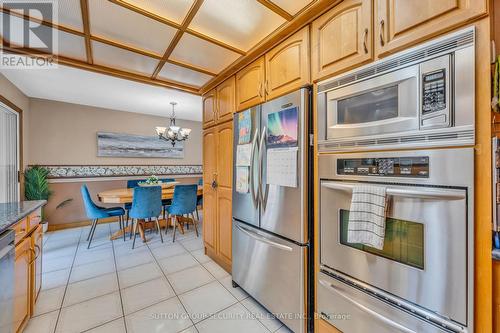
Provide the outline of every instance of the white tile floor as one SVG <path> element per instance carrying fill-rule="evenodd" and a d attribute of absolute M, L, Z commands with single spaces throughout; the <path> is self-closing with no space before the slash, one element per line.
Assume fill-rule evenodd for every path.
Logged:
<path fill-rule="evenodd" d="M 87 249 L 86 239 L 89 228 L 76 228 L 45 234 L 42 290 L 35 309 L 35 315 L 29 322 L 25 332 L 47 333 L 62 332 L 104 332 L 108 333 L 137 332 L 192 332 L 213 333 L 234 332 L 242 333 L 275 332 L 284 333 L 289 331 L 243 291 L 232 287 L 230 275 L 204 254 L 201 235 L 197 238 L 192 228 L 173 242 L 171 230 L 162 244 L 157 234 L 147 233 L 149 242 L 145 244 L 138 239 L 135 250 L 131 249 L 132 241 L 120 239 L 111 242 L 108 235 L 117 230 L 117 224 L 104 224 L 97 227 L 91 249 Z"/>

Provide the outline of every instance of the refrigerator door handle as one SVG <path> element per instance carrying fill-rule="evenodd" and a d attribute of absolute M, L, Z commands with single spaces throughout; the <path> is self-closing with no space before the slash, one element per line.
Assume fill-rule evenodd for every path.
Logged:
<path fill-rule="evenodd" d="M 277 242 L 273 241 L 246 228 L 241 226 L 240 224 L 236 224 L 236 226 L 240 231 L 244 233 L 248 236 L 254 239 L 265 243 L 276 248 L 287 251 L 292 252 L 293 250 L 291 247 Z"/>
<path fill-rule="evenodd" d="M 254 207 L 257 208 L 259 203 L 259 192 L 255 190 L 254 181 L 254 160 L 257 146 L 259 132 L 256 128 L 251 148 L 250 169 L 250 190 Z M 260 166 L 259 168 L 259 177 L 260 175 Z"/>
<path fill-rule="evenodd" d="M 264 166 L 262 165 L 264 156 L 264 146 L 266 143 L 266 138 L 267 130 L 265 126 L 264 127 L 260 138 L 259 153 L 259 167 L 260 165 L 259 174 L 259 190 L 262 209 L 263 207 L 264 211 L 267 203 L 268 194 L 269 190 L 269 185 L 266 183 L 264 186 L 262 182 Z M 264 192 L 263 186 L 265 187 L 265 191 Z"/>

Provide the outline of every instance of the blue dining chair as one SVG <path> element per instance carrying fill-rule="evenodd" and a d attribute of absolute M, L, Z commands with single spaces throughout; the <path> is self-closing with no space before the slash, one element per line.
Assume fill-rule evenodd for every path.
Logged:
<path fill-rule="evenodd" d="M 199 217 L 198 206 L 203 206 L 203 194 L 197 196 L 196 214 L 197 219 L 199 220 Z M 198 186 L 202 186 L 203 184 L 203 178 L 200 178 L 198 182 Z"/>
<path fill-rule="evenodd" d="M 87 249 L 88 247 L 89 249 L 94 235 L 97 224 L 99 219 L 111 217 L 118 217 L 120 229 L 124 230 L 123 217 L 125 213 L 124 209 L 120 207 L 105 208 L 97 205 L 92 201 L 89 191 L 86 185 L 81 185 L 81 193 L 87 217 L 92 220 L 91 228 L 87 237 L 87 241 L 89 241 Z M 125 242 L 125 233 L 123 233 L 124 237 Z"/>
<path fill-rule="evenodd" d="M 167 218 L 166 217 L 166 210 L 167 206 L 170 206 L 172 202 L 172 199 L 162 199 L 163 215 L 163 219 Z M 162 183 L 173 182 L 175 182 L 175 179 L 173 178 L 161 178 L 163 179 L 159 179 Z"/>
<path fill-rule="evenodd" d="M 134 248 L 135 244 L 138 224 L 141 223 L 139 220 L 151 219 L 155 220 L 157 229 L 160 236 L 162 244 L 163 242 L 163 237 L 161 233 L 158 217 L 161 213 L 162 209 L 162 204 L 161 200 L 162 194 L 162 190 L 161 186 L 153 186 L 149 187 L 135 187 L 134 190 L 132 206 L 130 210 L 130 217 L 133 221 L 132 228 L 132 232 L 134 236 L 132 248 Z"/>
<path fill-rule="evenodd" d="M 191 215 L 192 217 L 197 237 L 198 237 L 197 221 L 194 217 L 194 211 L 196 210 L 197 198 L 197 189 L 198 185 L 194 184 L 187 185 L 176 185 L 174 189 L 174 193 L 172 203 L 172 205 L 168 206 L 167 209 L 168 214 L 173 216 L 174 220 L 173 242 L 175 242 L 176 230 L 178 222 L 178 216 Z"/>
<path fill-rule="evenodd" d="M 135 179 L 131 180 L 128 180 L 127 183 L 127 188 L 134 188 L 138 186 L 139 182 L 144 182 L 147 180 L 143 179 Z M 124 226 L 128 227 L 129 217 L 129 212 L 132 206 L 132 203 L 126 203 L 125 202 L 124 207 L 126 211 L 126 225 Z"/>

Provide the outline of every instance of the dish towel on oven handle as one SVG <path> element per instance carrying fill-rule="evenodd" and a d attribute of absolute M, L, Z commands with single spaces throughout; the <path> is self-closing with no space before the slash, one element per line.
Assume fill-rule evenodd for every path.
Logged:
<path fill-rule="evenodd" d="M 349 215 L 347 241 L 350 243 L 358 243 L 382 250 L 384 245 L 386 218 L 386 205 L 387 199 L 385 187 L 360 185 L 353 188 L 352 198 Z"/>

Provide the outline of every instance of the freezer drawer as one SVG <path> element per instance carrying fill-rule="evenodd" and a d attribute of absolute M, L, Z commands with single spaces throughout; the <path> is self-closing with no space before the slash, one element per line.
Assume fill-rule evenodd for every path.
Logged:
<path fill-rule="evenodd" d="M 281 239 L 245 224 L 233 220 L 233 255 L 232 268 L 233 280 L 250 295 L 274 314 L 286 325 L 296 333 L 305 332 L 305 270 L 304 263 L 307 248 Z"/>
<path fill-rule="evenodd" d="M 406 312 L 390 305 L 335 278 L 320 272 L 318 276 L 317 291 L 317 304 L 318 312 L 322 317 L 344 333 L 372 332 L 383 333 L 439 333 L 450 332 L 441 329 Z"/>

